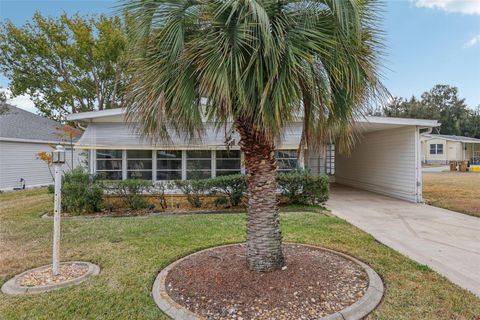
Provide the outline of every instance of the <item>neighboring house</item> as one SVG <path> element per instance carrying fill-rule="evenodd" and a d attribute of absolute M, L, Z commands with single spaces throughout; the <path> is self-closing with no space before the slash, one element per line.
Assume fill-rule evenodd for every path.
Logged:
<path fill-rule="evenodd" d="M 82 137 L 76 144 L 76 148 L 88 150 L 89 170 L 108 179 L 142 178 L 157 181 L 184 179 L 201 176 L 208 177 L 245 172 L 242 162 L 243 158 L 238 144 L 239 134 L 233 133 L 228 153 L 223 130 L 215 131 L 212 125 L 206 124 L 206 136 L 194 141 L 187 141 L 173 133 L 171 143 L 155 143 L 143 137 L 135 131 L 135 124 L 124 122 L 125 113 L 123 109 L 106 110 L 73 114 L 67 120 L 84 122 L 88 126 Z M 283 138 L 277 141 L 277 160 L 279 171 L 287 171 L 308 166 L 314 174 L 328 174 L 333 175 L 332 179 L 339 183 L 414 202 L 422 202 L 420 135 L 422 130 L 428 130 L 439 125 L 436 121 L 428 120 L 374 117 L 357 120 L 356 125 L 361 137 L 349 156 L 344 155 L 335 150 L 334 145 L 328 145 L 320 152 L 303 150 L 297 159 L 297 153 L 302 131 L 302 123 L 293 123 L 285 128 Z"/>
<path fill-rule="evenodd" d="M 82 160 L 81 151 L 74 151 L 73 166 L 72 163 L 69 142 L 62 141 L 61 132 L 62 124 L 7 104 L 0 104 L 0 190 L 10 190 L 14 188 L 21 188 L 24 183 L 27 188 L 51 184 L 53 180 L 51 173 L 47 164 L 38 158 L 38 152 L 52 152 L 55 145 L 60 144 L 64 145 L 67 150 L 66 157 L 67 163 L 63 168 L 67 170 L 75 166 L 80 165 Z"/>
<path fill-rule="evenodd" d="M 421 138 L 422 148 L 422 159 L 423 163 L 432 164 L 448 164 L 449 161 L 462 161 L 466 160 L 473 164 L 480 164 L 480 139 L 462 136 L 435 134 L 422 134 Z"/>

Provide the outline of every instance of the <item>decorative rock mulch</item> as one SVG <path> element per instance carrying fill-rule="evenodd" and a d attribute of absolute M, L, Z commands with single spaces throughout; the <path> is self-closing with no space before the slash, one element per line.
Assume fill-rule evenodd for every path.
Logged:
<path fill-rule="evenodd" d="M 343 255 L 317 247 L 291 244 L 285 244 L 283 248 L 286 261 L 286 269 L 265 273 L 257 273 L 249 270 L 246 263 L 246 247 L 242 245 L 225 246 L 203 251 L 180 260 L 157 278 L 156 284 L 163 282 L 165 292 L 160 292 L 156 301 L 163 310 L 162 305 L 171 310 L 188 309 L 186 313 L 175 316 L 176 311 L 168 314 L 175 319 L 184 319 L 189 313 L 192 319 L 199 318 L 216 319 L 318 319 L 324 316 L 334 314 L 362 300 L 369 286 L 369 275 L 361 264 Z M 169 299 L 176 305 L 167 306 Z M 380 300 L 378 298 L 372 308 L 376 306 Z"/>
<path fill-rule="evenodd" d="M 54 276 L 52 270 L 52 266 L 50 265 L 45 268 L 34 270 L 30 272 L 24 274 L 16 278 L 16 284 L 20 286 L 32 287 L 35 286 L 43 286 L 47 285 L 56 284 L 77 278 L 85 274 L 88 270 L 88 266 L 84 263 L 66 263 L 60 265 L 60 275 Z"/>
<path fill-rule="evenodd" d="M 73 261 L 69 262 L 64 262 L 60 264 L 60 274 L 56 276 L 53 275 L 51 264 L 26 271 L 16 276 L 5 283 L 1 289 L 6 294 L 15 295 L 37 293 L 41 293 L 81 283 L 90 277 L 99 274 L 100 268 L 96 265 L 88 262 L 78 261 Z"/>

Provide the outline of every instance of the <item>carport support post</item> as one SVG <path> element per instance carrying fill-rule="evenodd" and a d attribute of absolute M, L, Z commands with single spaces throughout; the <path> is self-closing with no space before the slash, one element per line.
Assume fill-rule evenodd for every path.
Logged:
<path fill-rule="evenodd" d="M 57 146 L 55 151 L 52 152 L 52 162 L 54 166 L 54 172 L 55 170 L 54 179 L 54 217 L 53 244 L 52 267 L 52 272 L 55 277 L 60 274 L 59 270 L 60 256 L 60 230 L 61 198 L 62 169 L 62 166 L 65 161 L 65 149 L 61 146 Z"/>

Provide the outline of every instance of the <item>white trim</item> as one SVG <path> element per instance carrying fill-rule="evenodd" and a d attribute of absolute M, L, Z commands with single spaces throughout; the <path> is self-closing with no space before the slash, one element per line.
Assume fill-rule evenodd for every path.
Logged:
<path fill-rule="evenodd" d="M 154 184 L 157 180 L 157 152 L 156 150 L 152 150 L 152 180 Z"/>
<path fill-rule="evenodd" d="M 66 120 L 71 121 L 87 120 L 97 118 L 116 116 L 125 114 L 125 109 L 121 108 L 117 108 L 115 109 L 111 109 L 96 111 L 82 112 L 80 113 L 70 114 L 66 116 Z"/>
<path fill-rule="evenodd" d="M 417 127 L 415 133 L 415 179 L 416 187 L 415 185 L 416 195 L 416 202 L 419 203 L 423 202 L 423 189 L 422 166 L 421 162 L 422 156 L 420 136 L 420 132 L 421 128 Z"/>
<path fill-rule="evenodd" d="M 370 123 L 385 124 L 408 125 L 417 126 L 434 127 L 441 126 L 436 120 L 415 119 L 405 118 L 383 117 L 366 116 L 368 117 L 357 118 L 354 122 L 361 123 Z M 124 115 L 127 111 L 123 108 L 118 108 L 116 109 L 112 109 L 97 111 L 93 111 L 71 114 L 65 118 L 70 121 L 86 120 L 105 117 Z M 302 123 L 299 119 L 296 123 Z"/>
<path fill-rule="evenodd" d="M 409 118 L 382 117 L 367 116 L 369 117 L 355 119 L 355 122 L 360 123 L 365 123 L 386 124 L 401 125 L 412 126 L 435 127 L 442 125 L 436 120 L 419 119 Z"/>
<path fill-rule="evenodd" d="M 187 178 L 187 171 L 186 169 L 187 165 L 186 154 L 186 150 L 181 150 L 182 152 L 182 175 L 181 173 L 182 180 L 186 180 Z"/>
<path fill-rule="evenodd" d="M 127 150 L 123 149 L 122 152 L 122 180 L 126 180 L 127 178 Z"/>
<path fill-rule="evenodd" d="M 70 142 L 62 141 L 61 140 L 57 141 L 38 140 L 32 139 L 26 139 L 12 138 L 0 137 L 0 141 L 12 142 L 31 143 L 50 144 L 70 145 Z M 75 141 L 73 144 L 75 148 Z"/>
<path fill-rule="evenodd" d="M 216 176 L 216 152 L 215 150 L 211 150 L 211 178 L 215 178 Z"/>

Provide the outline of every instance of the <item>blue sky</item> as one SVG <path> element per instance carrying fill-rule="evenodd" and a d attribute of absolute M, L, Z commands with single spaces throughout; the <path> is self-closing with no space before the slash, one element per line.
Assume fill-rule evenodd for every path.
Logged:
<path fill-rule="evenodd" d="M 460 96 L 466 98 L 467 104 L 472 107 L 480 105 L 480 0 L 386 0 L 384 10 L 384 27 L 387 46 L 387 55 L 383 70 L 383 82 L 394 96 L 409 97 L 413 95 L 419 95 L 437 83 L 448 84 L 459 87 Z M 36 10 L 45 15 L 57 16 L 63 12 L 72 13 L 79 12 L 83 14 L 94 13 L 113 14 L 116 1 L 70 0 L 38 0 L 34 1 L 18 0 L 0 0 L 0 20 L 9 19 L 19 26 L 28 21 Z M 34 110 L 25 96 L 12 101 L 30 110 Z M 8 80 L 0 73 L 0 87 L 8 87 Z"/>

